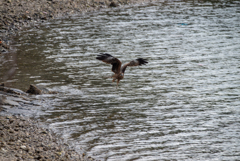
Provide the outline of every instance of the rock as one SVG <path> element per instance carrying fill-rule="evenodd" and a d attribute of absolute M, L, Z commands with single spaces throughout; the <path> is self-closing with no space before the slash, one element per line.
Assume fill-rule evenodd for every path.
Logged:
<path fill-rule="evenodd" d="M 19 106 L 21 105 L 17 102 L 10 100 L 6 99 L 2 101 L 2 104 L 5 105 L 18 106 Z"/>
<path fill-rule="evenodd" d="M 1 41 L 0 46 L 1 46 L 6 49 L 9 49 L 9 47 L 5 42 Z"/>
<path fill-rule="evenodd" d="M 111 7 L 117 7 L 118 5 L 114 2 L 112 2 L 108 5 Z"/>
<path fill-rule="evenodd" d="M 6 96 L 2 96 L 4 95 L 0 96 L 0 105 L 3 105 L 6 99 Z"/>
<path fill-rule="evenodd" d="M 25 145 L 21 145 L 20 148 L 24 150 L 28 149 L 27 148 Z"/>
<path fill-rule="evenodd" d="M 55 94 L 58 92 L 53 91 L 49 91 L 49 90 L 42 86 L 39 86 L 31 84 L 29 87 L 29 89 L 25 92 L 27 93 L 39 95 L 40 94 Z"/>
<path fill-rule="evenodd" d="M 5 150 L 7 149 L 1 148 L 1 150 L 3 153 L 7 153 L 9 151 Z"/>
<path fill-rule="evenodd" d="M 32 85 L 32 83 L 29 87 L 29 89 L 25 92 L 27 93 L 34 94 L 39 95 L 37 94 L 42 94 L 42 93 L 41 89 L 38 89 L 40 88 L 35 85 Z"/>
<path fill-rule="evenodd" d="M 105 2 L 99 2 L 100 5 L 105 5 Z"/>
<path fill-rule="evenodd" d="M 3 91 L 4 92 L 13 94 L 18 95 L 26 95 L 26 93 L 21 90 L 13 88 L 3 87 L 5 86 L 0 86 L 0 91 Z"/>
<path fill-rule="evenodd" d="M 47 134 L 47 132 L 46 131 L 42 131 L 41 134 Z"/>
<path fill-rule="evenodd" d="M 31 20 L 32 18 L 29 16 L 25 14 L 21 16 L 23 17 L 22 18 L 27 20 Z"/>

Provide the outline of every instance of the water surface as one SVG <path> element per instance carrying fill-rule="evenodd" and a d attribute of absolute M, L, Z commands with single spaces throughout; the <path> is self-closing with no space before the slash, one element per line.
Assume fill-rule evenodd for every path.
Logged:
<path fill-rule="evenodd" d="M 34 29 L 23 33 L 18 37 L 18 69 L 13 82 L 24 91 L 30 83 L 46 86 L 50 89 L 62 92 L 56 95 L 44 95 L 36 97 L 43 102 L 42 113 L 39 117 L 78 149 L 83 148 L 87 154 L 99 159 L 112 161 L 129 160 L 239 160 L 240 152 L 240 55 L 240 13 L 239 2 L 233 1 L 222 6 L 209 2 L 199 3 L 191 1 L 185 2 L 168 2 L 145 4 L 138 6 L 105 10 L 67 19 L 60 19 L 49 23 L 37 30 Z M 118 90 L 114 87 L 117 85 L 104 77 L 111 75 L 111 66 L 95 59 L 99 52 L 106 52 L 115 56 L 125 63 L 133 59 L 141 57 L 146 59 L 150 62 L 146 66 L 127 68 L 124 79 L 120 82 Z"/>

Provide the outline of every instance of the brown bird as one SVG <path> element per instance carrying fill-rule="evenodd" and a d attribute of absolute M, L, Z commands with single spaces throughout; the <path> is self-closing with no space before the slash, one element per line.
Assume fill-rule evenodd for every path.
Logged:
<path fill-rule="evenodd" d="M 125 64 L 121 67 L 122 64 L 120 60 L 116 58 L 109 54 L 105 53 L 99 53 L 101 54 L 97 56 L 96 59 L 100 60 L 108 64 L 112 64 L 112 72 L 116 73 L 109 78 L 113 78 L 113 81 L 111 82 L 115 82 L 116 78 L 117 80 L 117 86 L 118 88 L 119 81 L 124 78 L 124 73 L 128 65 L 129 66 L 139 66 L 144 65 L 148 63 L 146 59 L 139 58 L 135 60 L 130 61 L 130 62 Z"/>

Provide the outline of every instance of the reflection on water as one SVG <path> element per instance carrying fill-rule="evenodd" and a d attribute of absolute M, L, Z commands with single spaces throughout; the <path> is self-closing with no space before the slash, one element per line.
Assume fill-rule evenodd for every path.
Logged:
<path fill-rule="evenodd" d="M 81 147 L 94 157 L 106 160 L 196 160 L 236 160 L 240 155 L 240 94 L 240 75 L 239 71 L 240 35 L 239 25 L 240 19 L 240 12 L 237 1 L 230 1 L 223 7 L 217 7 L 208 1 L 204 2 L 181 2 L 161 2 L 126 8 L 120 8 L 103 11 L 63 20 L 57 20 L 48 24 L 39 30 L 34 30 L 23 33 L 18 38 L 21 45 L 18 46 L 18 69 L 15 77 L 17 86 L 24 89 L 31 83 L 42 85 L 63 92 L 57 95 L 42 96 L 47 102 L 42 109 L 46 114 L 40 116 L 42 120 L 48 123 L 57 133 L 61 134 L 68 140 L 75 144 L 76 150 Z M 149 64 L 141 67 L 127 68 L 124 79 L 120 83 L 117 91 L 111 80 L 103 78 L 111 74 L 111 66 L 94 59 L 99 52 L 107 52 L 119 58 L 124 63 L 139 57 L 148 59 Z"/>

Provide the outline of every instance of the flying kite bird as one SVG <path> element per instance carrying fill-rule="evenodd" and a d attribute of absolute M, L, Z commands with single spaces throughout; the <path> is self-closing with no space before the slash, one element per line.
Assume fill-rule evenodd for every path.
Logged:
<path fill-rule="evenodd" d="M 130 62 L 125 64 L 121 67 L 122 64 L 120 60 L 116 58 L 109 54 L 105 53 L 99 53 L 101 54 L 97 56 L 96 59 L 100 60 L 108 64 L 111 64 L 112 66 L 112 72 L 116 73 L 109 78 L 113 78 L 112 82 L 115 82 L 116 78 L 117 80 L 117 86 L 118 88 L 119 81 L 124 78 L 124 73 L 128 65 L 129 66 L 139 66 L 144 65 L 148 63 L 147 60 L 140 58 L 139 58 L 135 60 L 130 61 Z"/>

